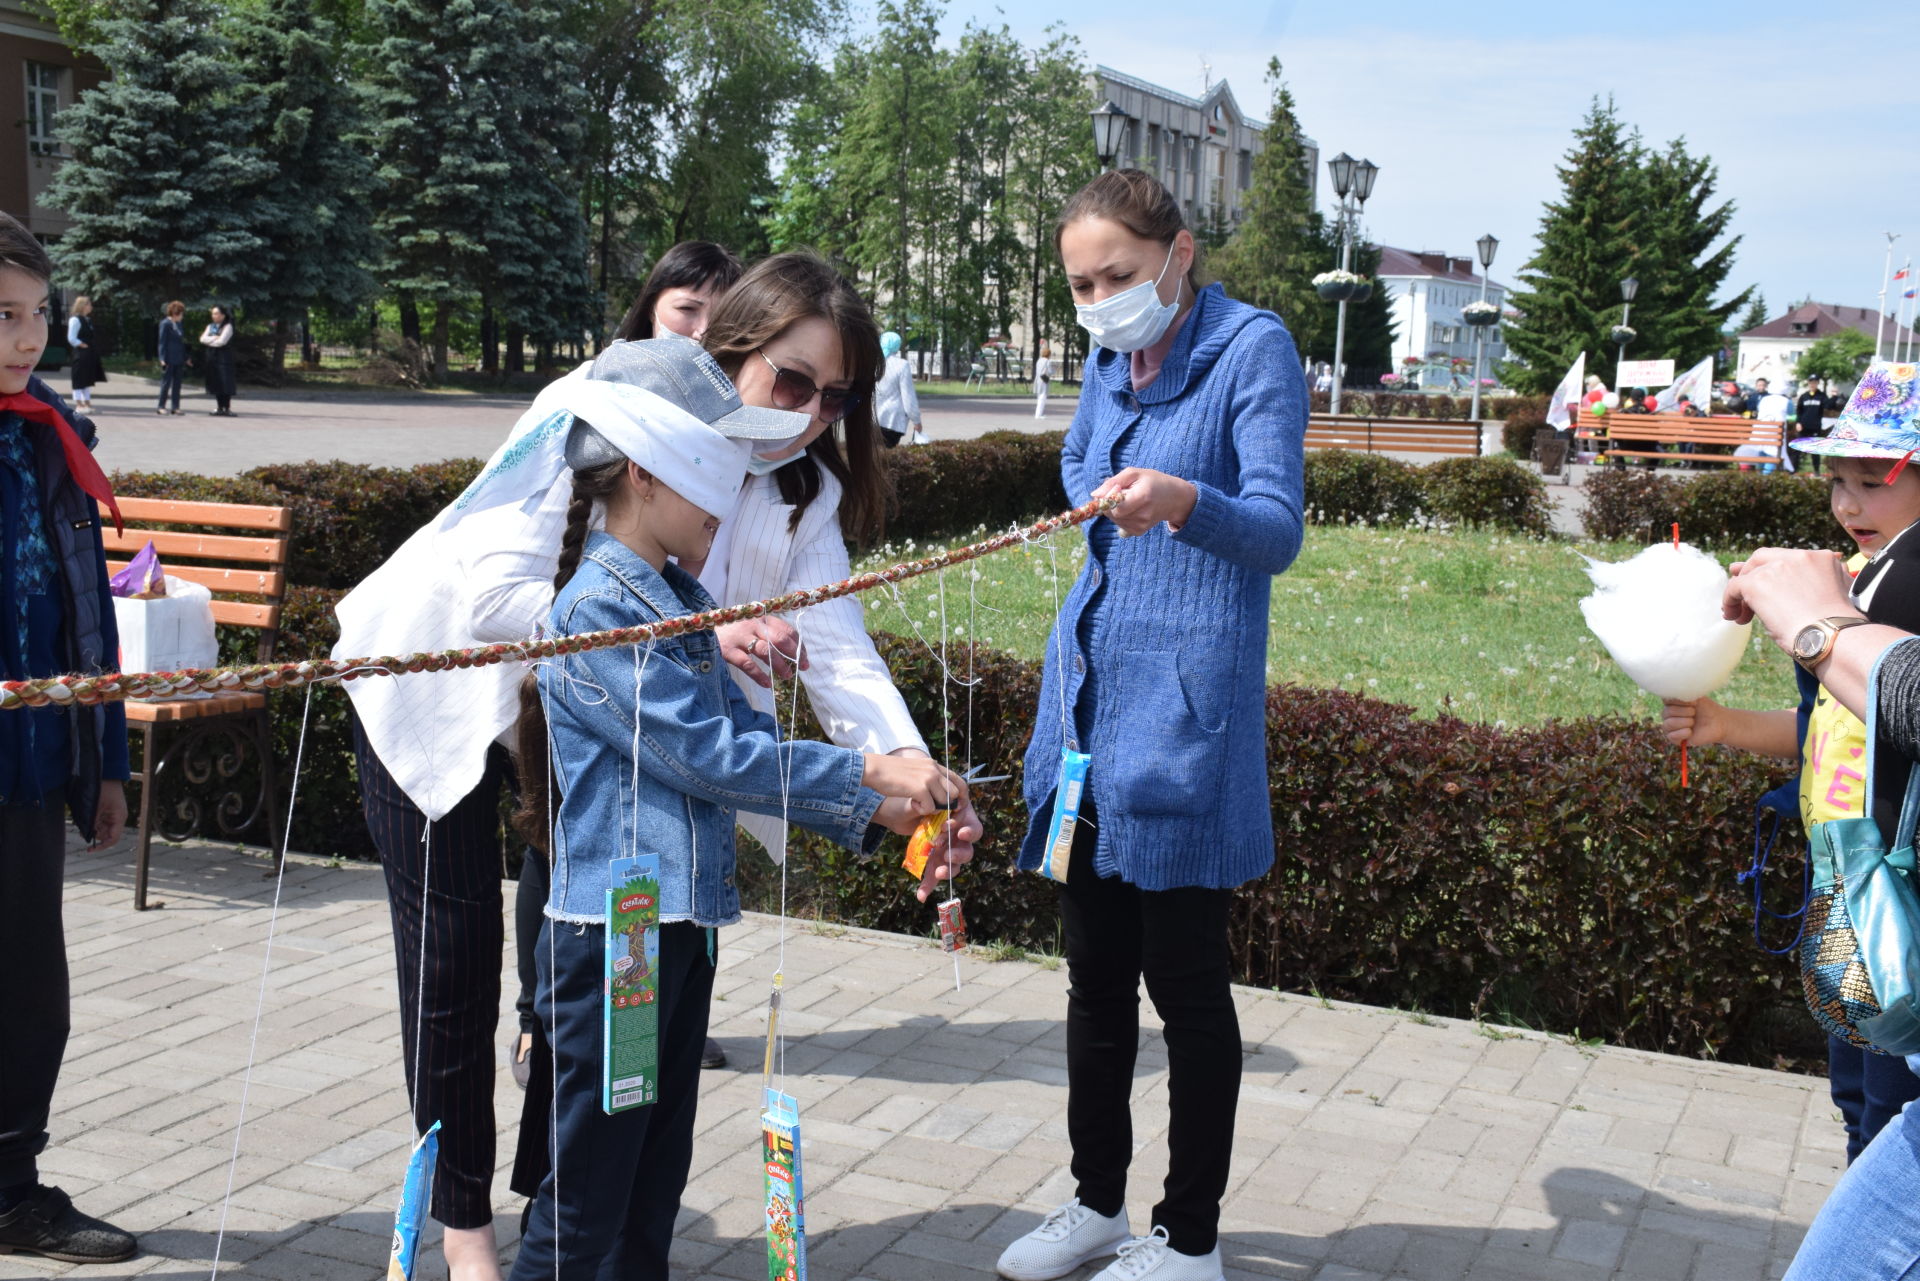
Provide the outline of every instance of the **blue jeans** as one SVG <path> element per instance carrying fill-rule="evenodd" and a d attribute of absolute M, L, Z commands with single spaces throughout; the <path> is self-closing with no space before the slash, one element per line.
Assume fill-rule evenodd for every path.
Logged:
<path fill-rule="evenodd" d="M 1911 1105 L 1891 1120 L 1848 1168 L 1816 1218 L 1787 1273 L 1784 1281 L 1898 1281 L 1920 1277 L 1920 1121 Z M 1917 1059 L 1908 1059 L 1907 1066 L 1913 1069 Z"/>

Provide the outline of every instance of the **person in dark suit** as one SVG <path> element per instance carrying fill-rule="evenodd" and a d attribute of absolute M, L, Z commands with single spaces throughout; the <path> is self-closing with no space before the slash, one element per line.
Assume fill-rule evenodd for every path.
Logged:
<path fill-rule="evenodd" d="M 180 401 L 188 351 L 182 320 L 186 312 L 185 304 L 177 299 L 167 305 L 157 336 L 158 357 L 162 367 L 162 376 L 156 414 L 181 414 Z"/>

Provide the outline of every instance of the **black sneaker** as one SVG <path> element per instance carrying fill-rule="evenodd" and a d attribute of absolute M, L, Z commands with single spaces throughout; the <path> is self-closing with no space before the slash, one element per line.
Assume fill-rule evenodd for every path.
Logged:
<path fill-rule="evenodd" d="M 727 1060 L 724 1050 L 715 1039 L 709 1037 L 705 1039 L 701 1061 L 701 1068 L 706 1069 L 716 1069 L 726 1066 Z"/>
<path fill-rule="evenodd" d="M 26 1252 L 69 1263 L 112 1263 L 132 1258 L 138 1246 L 134 1236 L 77 1210 L 63 1191 L 40 1185 L 27 1200 L 0 1214 L 0 1253 Z"/>

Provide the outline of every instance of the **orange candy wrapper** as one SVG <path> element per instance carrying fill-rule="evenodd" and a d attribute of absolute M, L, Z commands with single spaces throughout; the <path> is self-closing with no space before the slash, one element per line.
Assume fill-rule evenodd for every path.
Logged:
<path fill-rule="evenodd" d="M 916 878 L 922 877 L 933 847 L 940 837 L 951 816 L 951 810 L 939 810 L 923 819 L 909 839 L 902 867 Z"/>

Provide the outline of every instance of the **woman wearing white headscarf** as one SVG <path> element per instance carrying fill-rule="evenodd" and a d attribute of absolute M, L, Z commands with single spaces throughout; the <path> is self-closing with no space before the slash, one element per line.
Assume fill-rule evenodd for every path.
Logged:
<path fill-rule="evenodd" d="M 886 446 L 891 447 L 905 441 L 910 444 L 925 444 L 929 442 L 922 429 L 920 408 L 908 363 L 901 353 L 902 339 L 898 332 L 888 331 L 881 335 L 881 348 L 884 359 L 883 372 L 875 387 L 874 413 Z"/>

